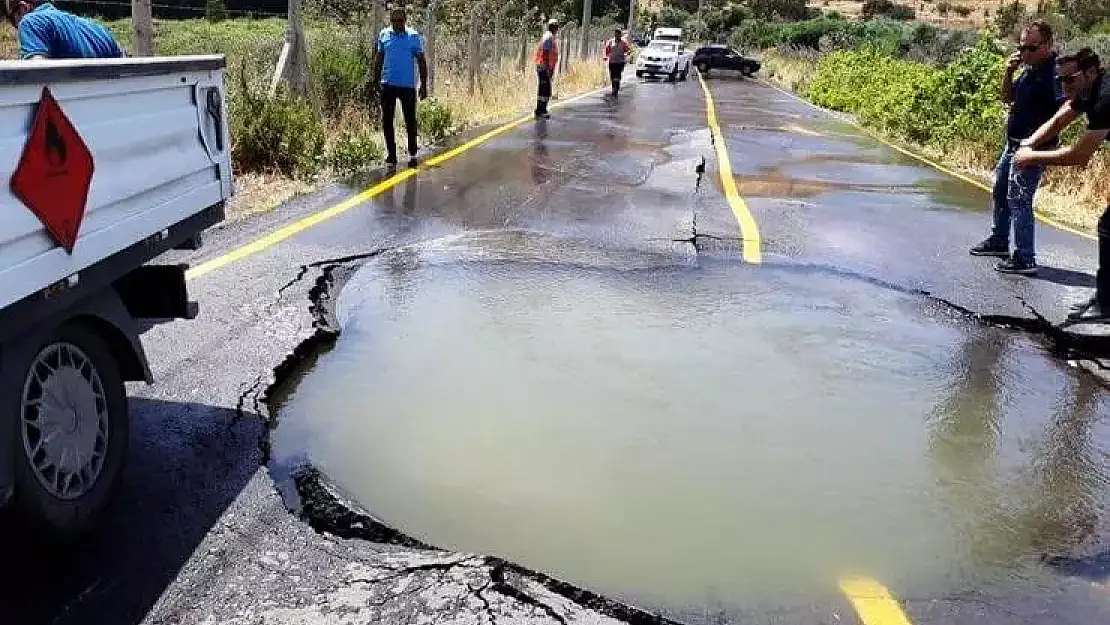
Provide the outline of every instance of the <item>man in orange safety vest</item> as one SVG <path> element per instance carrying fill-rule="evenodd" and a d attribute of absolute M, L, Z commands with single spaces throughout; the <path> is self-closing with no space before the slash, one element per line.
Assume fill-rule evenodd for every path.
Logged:
<path fill-rule="evenodd" d="M 549 118 L 548 105 L 552 92 L 552 80 L 558 60 L 558 48 L 556 40 L 556 35 L 560 25 L 556 19 L 550 19 L 547 24 L 547 30 L 536 49 L 535 59 L 538 81 L 538 89 L 537 104 L 534 113 L 536 118 Z"/>

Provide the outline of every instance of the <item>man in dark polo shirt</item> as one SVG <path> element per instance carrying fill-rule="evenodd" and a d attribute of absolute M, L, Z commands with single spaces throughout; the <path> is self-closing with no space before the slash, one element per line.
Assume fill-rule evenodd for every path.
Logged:
<path fill-rule="evenodd" d="M 1101 67 L 1099 57 L 1089 48 L 1084 48 L 1077 53 L 1061 57 L 1057 60 L 1060 83 L 1069 100 L 1054 117 L 1023 142 L 1014 159 L 1015 166 L 1022 169 L 1049 166 L 1072 166 L 1085 167 L 1110 135 L 1110 83 Z M 1096 293 L 1089 301 L 1074 306 L 1069 318 L 1077 320 L 1110 320 L 1110 205 L 1100 217 L 1097 228 L 1099 268 L 1096 279 Z M 1047 137 L 1058 136 L 1081 115 L 1086 115 L 1088 124 L 1087 131 L 1071 146 L 1048 150 L 1035 150 L 1036 146 L 1042 145 Z"/>
<path fill-rule="evenodd" d="M 1030 136 L 1053 116 L 1066 101 L 1057 79 L 1052 28 L 1043 21 L 1033 21 L 1024 28 L 1019 39 L 1019 49 L 1008 60 L 1002 87 L 1003 101 L 1011 106 L 1007 127 L 1006 145 L 997 164 L 993 192 L 993 229 L 988 238 L 970 250 L 971 255 L 1001 257 L 1005 259 L 995 267 L 1002 273 L 1030 275 L 1036 273 L 1035 250 L 1035 228 L 1033 200 L 1044 169 L 1041 165 L 1019 169 L 1013 167 L 1012 160 L 1020 141 Z M 1009 248 L 1011 224 L 1013 225 L 1015 249 L 1011 257 Z M 1054 148 L 1056 137 L 1045 139 L 1045 145 Z M 1023 63 L 1026 68 L 1015 81 L 1014 75 Z"/>

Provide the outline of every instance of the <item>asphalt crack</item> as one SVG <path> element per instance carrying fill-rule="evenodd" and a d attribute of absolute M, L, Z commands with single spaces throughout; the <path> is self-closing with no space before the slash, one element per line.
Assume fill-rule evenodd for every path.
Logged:
<path fill-rule="evenodd" d="M 490 588 L 496 592 L 521 603 L 539 609 L 552 618 L 563 625 L 567 625 L 566 618 L 558 613 L 552 607 L 517 588 L 506 581 L 506 571 L 508 564 L 504 561 L 493 559 L 493 565 L 490 569 Z"/>
<path fill-rule="evenodd" d="M 298 274 L 292 279 L 278 289 L 277 294 L 277 298 L 280 300 L 284 295 L 285 291 L 301 281 L 307 273 L 309 269 L 309 265 L 301 265 Z"/>
<path fill-rule="evenodd" d="M 434 571 L 447 572 L 458 567 L 469 568 L 477 568 L 483 564 L 485 558 L 473 556 L 467 556 L 454 560 L 431 562 L 385 569 L 391 573 L 382 577 L 370 578 L 355 578 L 348 580 L 348 583 L 378 584 L 398 579 L 405 576 L 428 571 Z M 467 567 L 467 562 L 475 562 L 477 563 Z"/>
<path fill-rule="evenodd" d="M 492 581 L 488 581 L 481 588 L 475 589 L 468 585 L 468 587 L 483 604 L 484 611 L 492 625 L 496 625 L 498 622 L 497 617 L 493 610 L 492 606 L 484 593 L 492 585 Z"/>

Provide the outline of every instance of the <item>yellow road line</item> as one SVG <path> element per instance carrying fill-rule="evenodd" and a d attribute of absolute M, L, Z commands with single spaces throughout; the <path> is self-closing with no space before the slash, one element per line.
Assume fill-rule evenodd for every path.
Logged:
<path fill-rule="evenodd" d="M 534 118 L 530 115 L 510 121 L 458 146 L 429 158 L 420 166 L 401 171 L 379 182 L 367 189 L 339 203 L 291 223 L 271 233 L 215 258 L 209 260 L 187 270 L 185 279 L 192 280 L 270 247 L 318 224 L 347 211 L 391 189 L 401 182 L 427 169 L 440 165 L 493 138 L 517 127 Z M 561 108 L 610 88 L 606 86 L 571 98 L 553 103 L 550 108 Z"/>
<path fill-rule="evenodd" d="M 883 144 L 901 153 L 970 184 L 988 193 L 993 193 L 993 189 L 986 184 L 962 173 L 953 170 L 933 160 L 898 145 L 859 125 L 855 124 L 869 136 Z M 1097 236 L 1068 226 L 1036 210 L 1035 217 L 1042 222 L 1060 230 L 1091 240 L 1097 240 Z M 841 116 L 764 80 L 762 83 L 811 107 L 839 118 Z"/>
<path fill-rule="evenodd" d="M 714 102 L 710 92 L 699 71 L 697 76 L 705 98 L 708 123 L 712 132 L 718 163 L 718 168 L 723 190 L 740 228 L 740 236 L 742 244 L 742 255 L 745 261 L 757 264 L 762 262 L 761 241 L 758 227 L 754 218 L 737 189 L 724 139 L 717 119 Z"/>
<path fill-rule="evenodd" d="M 852 604 L 860 619 L 864 625 L 912 625 L 898 603 L 891 595 L 887 588 L 876 580 L 864 577 L 844 579 L 840 581 L 840 588 Z"/>

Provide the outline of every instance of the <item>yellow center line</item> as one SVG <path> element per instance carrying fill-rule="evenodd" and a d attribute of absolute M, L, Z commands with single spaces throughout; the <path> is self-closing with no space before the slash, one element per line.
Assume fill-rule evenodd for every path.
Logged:
<path fill-rule="evenodd" d="M 864 625 L 911 625 L 899 604 L 892 596 L 886 587 L 874 579 L 863 577 L 841 579 L 840 588 L 852 604 L 860 619 Z"/>
<path fill-rule="evenodd" d="M 404 170 L 384 179 L 367 189 L 339 203 L 291 223 L 257 239 L 189 269 L 185 273 L 186 280 L 192 280 L 271 247 L 295 235 L 362 204 L 421 172 L 442 164 L 497 136 L 505 133 L 532 119 L 533 115 L 527 115 L 506 123 L 460 145 L 427 159 L 421 166 Z M 561 108 L 610 88 L 606 86 L 571 98 L 553 103 L 550 108 Z"/>
<path fill-rule="evenodd" d="M 971 177 L 947 167 L 935 161 L 901 146 L 857 124 L 854 124 L 875 140 L 905 155 L 974 186 L 988 193 L 993 193 L 993 189 L 988 185 Z M 1097 240 L 1097 236 L 1068 226 L 1039 211 L 1035 211 L 1035 217 L 1042 222 L 1055 228 L 1091 240 Z M 811 107 L 839 118 L 839 115 L 766 81 L 760 82 Z"/>
<path fill-rule="evenodd" d="M 718 171 L 726 199 L 739 225 L 742 248 L 742 255 L 745 261 L 756 264 L 762 263 L 761 241 L 758 227 L 754 218 L 738 191 L 732 171 L 726 145 L 717 119 L 714 102 L 707 86 L 700 73 L 696 73 L 705 98 L 707 119 L 712 135 L 718 162 Z"/>

